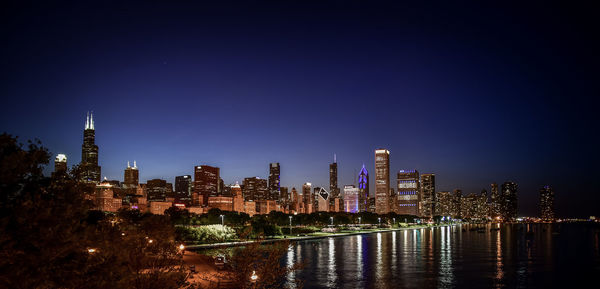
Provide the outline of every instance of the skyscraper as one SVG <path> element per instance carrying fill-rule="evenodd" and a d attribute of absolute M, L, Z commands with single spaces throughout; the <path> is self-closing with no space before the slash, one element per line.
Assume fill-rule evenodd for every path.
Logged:
<path fill-rule="evenodd" d="M 335 202 L 340 200 L 340 190 L 338 186 L 338 168 L 337 163 L 336 156 L 334 153 L 334 161 L 329 166 L 330 191 L 329 192 L 330 194 L 329 199 L 330 205 L 329 211 L 335 211 L 335 207 L 339 208 L 340 204 L 338 202 L 337 207 L 335 203 Z"/>
<path fill-rule="evenodd" d="M 498 186 L 496 183 L 492 183 L 491 186 L 490 207 L 490 216 L 493 218 L 501 217 L 501 209 L 502 203 L 501 196 L 499 193 Z"/>
<path fill-rule="evenodd" d="M 309 214 L 313 212 L 313 199 L 311 190 L 312 184 L 307 182 L 303 185 L 302 190 L 302 196 L 304 207 L 304 211 L 303 213 Z"/>
<path fill-rule="evenodd" d="M 127 162 L 127 166 L 125 170 L 124 171 L 124 188 L 127 189 L 136 189 L 139 184 L 139 171 L 137 167 L 136 161 L 134 161 L 134 163 L 133 167 L 131 167 L 129 162 Z"/>
<path fill-rule="evenodd" d="M 421 210 L 420 215 L 423 217 L 429 218 L 433 217 L 437 200 L 435 192 L 435 174 L 422 174 L 420 179 L 421 199 Z"/>
<path fill-rule="evenodd" d="M 185 175 L 181 176 L 175 176 L 175 192 L 176 200 L 187 205 L 191 205 L 192 197 L 192 192 L 193 184 L 191 175 Z"/>
<path fill-rule="evenodd" d="M 244 179 L 242 189 L 244 197 L 246 201 L 258 201 L 267 200 L 269 195 L 268 184 L 266 179 L 261 179 L 258 177 L 249 177 Z"/>
<path fill-rule="evenodd" d="M 392 203 L 394 208 L 394 211 L 399 214 L 419 216 L 419 204 L 420 200 L 419 195 L 420 195 L 419 172 L 416 170 L 400 170 L 397 174 L 397 193 Z"/>
<path fill-rule="evenodd" d="M 364 163 L 358 176 L 359 200 L 359 208 L 358 208 L 360 212 L 366 212 L 368 208 L 369 192 L 369 177 L 367 169 L 366 169 Z"/>
<path fill-rule="evenodd" d="M 95 183 L 99 183 L 101 178 L 101 168 L 98 164 L 98 147 L 95 143 L 95 129 L 94 125 L 93 114 L 88 113 L 86 120 L 84 132 L 84 138 L 82 146 L 82 157 L 80 166 L 81 172 L 81 180 L 85 182 Z"/>
<path fill-rule="evenodd" d="M 67 169 L 67 158 L 65 154 L 57 154 L 56 158 L 55 159 L 55 167 L 54 172 L 55 174 L 59 174 L 66 173 Z"/>
<path fill-rule="evenodd" d="M 545 186 L 540 189 L 540 218 L 547 221 L 551 221 L 555 219 L 554 202 L 554 192 L 551 186 Z"/>
<path fill-rule="evenodd" d="M 517 188 L 517 184 L 513 182 L 506 182 L 502 184 L 501 190 L 502 188 L 501 197 L 501 215 L 504 221 L 512 221 L 517 218 L 518 208 Z"/>
<path fill-rule="evenodd" d="M 196 205 L 201 204 L 200 205 L 208 203 L 208 197 L 212 195 L 216 196 L 219 192 L 220 172 L 220 168 L 204 165 L 199 166 L 195 166 L 194 175 L 194 194 L 197 201 Z"/>
<path fill-rule="evenodd" d="M 379 214 L 386 214 L 390 212 L 389 191 L 390 193 L 389 174 L 389 169 L 390 165 L 389 160 L 389 156 L 390 152 L 385 149 L 376 149 L 375 152 L 375 168 L 376 172 L 375 197 L 375 212 Z"/>
<path fill-rule="evenodd" d="M 281 196 L 280 195 L 281 191 L 280 190 L 280 164 L 278 163 L 270 163 L 269 170 L 268 186 L 269 190 L 269 194 L 268 199 L 273 200 L 279 200 Z"/>

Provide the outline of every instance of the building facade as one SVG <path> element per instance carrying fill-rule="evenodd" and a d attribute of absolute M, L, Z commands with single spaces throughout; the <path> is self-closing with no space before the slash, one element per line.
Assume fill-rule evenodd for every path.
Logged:
<path fill-rule="evenodd" d="M 390 152 L 385 149 L 376 149 L 375 152 L 375 169 L 376 173 L 375 178 L 375 212 L 378 214 L 386 214 L 390 212 L 390 201 L 389 194 L 390 190 L 389 175 L 390 162 L 389 158 Z"/>
<path fill-rule="evenodd" d="M 545 221 L 552 221 L 555 219 L 554 202 L 554 192 L 551 186 L 545 186 L 540 189 L 540 218 Z"/>
<path fill-rule="evenodd" d="M 344 212 L 352 213 L 356 213 L 359 212 L 359 199 L 360 189 L 353 185 L 345 185 L 344 188 L 343 203 L 344 201 Z"/>
<path fill-rule="evenodd" d="M 421 217 L 432 218 L 434 214 L 437 200 L 435 190 L 435 174 L 422 174 L 420 177 L 420 188 L 421 202 L 420 209 L 421 207 L 420 213 Z"/>
<path fill-rule="evenodd" d="M 518 202 L 517 191 L 518 187 L 516 183 L 508 181 L 502 184 L 501 191 L 501 216 L 504 221 L 513 221 L 517 218 L 518 210 Z"/>
<path fill-rule="evenodd" d="M 398 214 L 419 216 L 420 194 L 420 185 L 419 172 L 416 170 L 400 170 L 397 174 L 397 192 L 392 202 L 394 211 Z"/>
<path fill-rule="evenodd" d="M 218 167 L 214 167 L 205 165 L 195 166 L 194 171 L 194 205 L 206 205 L 208 201 L 208 196 L 217 196 L 219 192 L 220 174 L 220 170 Z"/>
<path fill-rule="evenodd" d="M 366 212 L 368 207 L 369 193 L 369 177 L 367 169 L 366 169 L 364 164 L 363 164 L 359 174 L 358 176 L 359 202 L 359 206 L 358 210 L 361 212 Z"/>
<path fill-rule="evenodd" d="M 94 183 L 99 184 L 101 177 L 101 168 L 98 164 L 98 147 L 95 143 L 95 128 L 94 124 L 93 115 L 88 113 L 85 126 L 84 133 L 84 138 L 82 146 L 82 156 L 80 166 L 80 177 L 81 181 L 89 183 Z"/>
<path fill-rule="evenodd" d="M 280 195 L 281 191 L 280 190 L 280 164 L 278 163 L 270 163 L 269 168 L 269 173 L 268 184 L 269 194 L 268 199 L 273 200 L 279 200 L 281 196 Z"/>

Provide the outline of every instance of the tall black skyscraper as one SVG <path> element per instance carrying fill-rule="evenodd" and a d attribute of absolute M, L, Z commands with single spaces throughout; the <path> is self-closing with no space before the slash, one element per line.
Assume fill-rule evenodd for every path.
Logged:
<path fill-rule="evenodd" d="M 501 191 L 501 214 L 504 221 L 511 221 L 517 218 L 518 208 L 517 188 L 517 184 L 513 182 L 506 182 L 502 184 Z"/>
<path fill-rule="evenodd" d="M 269 196 L 268 198 L 272 200 L 279 200 L 281 196 L 280 195 L 280 164 L 278 163 L 270 163 L 269 168 L 268 189 L 269 187 Z"/>
<path fill-rule="evenodd" d="M 84 132 L 84 138 L 82 148 L 82 157 L 80 166 L 81 172 L 81 180 L 85 182 L 99 183 L 101 178 L 101 168 L 98 164 L 98 147 L 95 143 L 95 132 L 93 116 L 92 114 L 88 113 L 86 120 Z"/>
<path fill-rule="evenodd" d="M 329 211 L 335 211 L 335 201 L 340 198 L 340 190 L 338 186 L 338 168 L 337 163 L 336 156 L 334 153 L 334 162 L 330 164 L 329 169 L 330 185 L 330 189 L 329 191 L 330 195 L 329 197 L 330 207 Z M 340 207 L 341 203 L 338 204 L 338 210 Z"/>
<path fill-rule="evenodd" d="M 540 216 L 543 220 L 550 221 L 555 220 L 554 201 L 554 192 L 551 186 L 545 186 L 540 189 Z"/>

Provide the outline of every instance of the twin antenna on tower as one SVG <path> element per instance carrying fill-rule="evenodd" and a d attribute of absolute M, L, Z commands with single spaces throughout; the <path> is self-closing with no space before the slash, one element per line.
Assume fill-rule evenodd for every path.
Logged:
<path fill-rule="evenodd" d="M 134 159 L 133 163 L 134 163 L 133 169 L 137 169 L 136 161 Z M 131 168 L 130 163 L 131 162 L 127 161 L 127 168 Z"/>
<path fill-rule="evenodd" d="M 87 115 L 86 119 L 85 128 L 86 130 L 91 129 L 89 130 L 94 130 L 93 111 L 92 113 L 88 112 Z"/>

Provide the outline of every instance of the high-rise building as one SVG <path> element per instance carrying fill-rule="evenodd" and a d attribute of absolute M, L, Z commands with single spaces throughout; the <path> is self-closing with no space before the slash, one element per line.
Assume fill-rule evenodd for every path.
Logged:
<path fill-rule="evenodd" d="M 124 171 L 124 183 L 123 181 L 124 188 L 129 189 L 136 189 L 139 184 L 139 171 L 137 167 L 136 161 L 134 161 L 134 163 L 133 167 L 131 167 L 129 162 L 127 162 L 127 166 L 125 170 Z"/>
<path fill-rule="evenodd" d="M 324 188 L 320 187 L 315 187 L 314 190 L 314 201 L 313 208 L 315 208 L 315 211 L 322 212 L 328 212 L 330 208 L 330 204 L 329 199 L 331 197 L 329 192 L 327 192 Z"/>
<path fill-rule="evenodd" d="M 98 147 L 95 143 L 95 129 L 94 125 L 93 114 L 88 113 L 85 126 L 84 133 L 84 138 L 82 146 L 82 157 L 80 166 L 81 180 L 84 182 L 95 183 L 99 183 L 101 178 L 101 168 L 98 164 Z"/>
<path fill-rule="evenodd" d="M 397 193 L 392 203 L 394 210 L 397 214 L 419 216 L 419 206 L 420 202 L 419 193 L 420 195 L 419 172 L 416 170 L 400 170 L 397 174 Z"/>
<path fill-rule="evenodd" d="M 452 215 L 451 209 L 452 207 L 452 196 L 450 192 L 446 191 L 441 191 L 436 193 L 437 201 L 437 203 L 435 209 L 435 215 L 438 216 L 451 217 Z"/>
<path fill-rule="evenodd" d="M 492 218 L 496 218 L 501 217 L 501 209 L 502 203 L 501 196 L 498 189 L 498 185 L 496 183 L 492 183 L 491 185 L 490 206 L 490 215 Z"/>
<path fill-rule="evenodd" d="M 358 176 L 358 181 L 359 197 L 358 202 L 359 200 L 359 211 L 362 212 L 366 212 L 368 208 L 369 190 L 369 177 L 367 169 L 366 169 L 364 163 Z"/>
<path fill-rule="evenodd" d="M 518 208 L 517 188 L 517 184 L 509 181 L 502 184 L 501 191 L 501 210 L 500 208 L 502 219 L 505 221 L 512 221 L 517 218 Z"/>
<path fill-rule="evenodd" d="M 185 175 L 181 176 L 175 176 L 175 198 L 178 203 L 183 203 L 188 206 L 192 204 L 192 192 L 193 184 L 191 175 Z"/>
<path fill-rule="evenodd" d="M 168 195 L 173 191 L 171 182 L 169 184 L 166 180 L 158 179 L 152 179 L 147 181 L 146 185 L 147 195 L 148 201 L 166 201 Z"/>
<path fill-rule="evenodd" d="M 261 179 L 258 177 L 249 177 L 244 179 L 242 189 L 245 200 L 248 201 L 253 200 L 251 201 L 267 200 L 269 197 L 268 183 L 266 179 Z"/>
<path fill-rule="evenodd" d="M 378 214 L 386 214 L 390 212 L 390 207 L 389 194 L 390 190 L 389 177 L 389 166 L 390 168 L 389 156 L 390 152 L 385 149 L 376 149 L 375 152 L 375 168 L 376 172 L 375 195 L 375 212 Z"/>
<path fill-rule="evenodd" d="M 300 209 L 302 201 L 300 200 L 299 195 L 295 187 L 293 187 L 291 191 L 291 198 L 290 213 L 296 212 L 294 213 L 300 213 Z"/>
<path fill-rule="evenodd" d="M 67 158 L 65 154 L 57 154 L 57 155 L 55 159 L 55 165 L 54 174 L 63 174 L 67 172 Z"/>
<path fill-rule="evenodd" d="M 462 206 L 461 208 L 462 200 L 462 190 L 458 189 L 454 189 L 450 196 L 450 215 L 454 218 L 462 218 L 461 214 L 462 212 Z"/>
<path fill-rule="evenodd" d="M 220 170 L 218 167 L 214 167 L 205 165 L 195 166 L 194 173 L 194 192 L 196 203 L 193 205 L 206 205 L 208 202 L 208 197 L 212 195 L 215 196 L 219 194 Z"/>
<path fill-rule="evenodd" d="M 329 174 L 330 188 L 329 192 L 330 194 L 329 199 L 330 205 L 329 211 L 336 211 L 335 208 L 340 206 L 338 202 L 337 207 L 335 203 L 335 202 L 340 200 L 340 190 L 338 186 L 338 168 L 337 163 L 336 156 L 334 153 L 334 161 L 329 166 Z"/>
<path fill-rule="evenodd" d="M 308 182 L 303 185 L 302 190 L 302 196 L 304 207 L 304 211 L 303 213 L 309 214 L 313 212 L 313 199 L 311 190 L 312 186 L 311 183 L 308 183 Z"/>
<path fill-rule="evenodd" d="M 241 187 L 236 181 L 236 184 L 231 186 L 231 193 L 233 197 L 233 211 L 239 212 L 243 212 L 245 211 L 243 194 L 242 191 Z"/>
<path fill-rule="evenodd" d="M 554 192 L 552 187 L 546 185 L 540 189 L 540 216 L 542 220 L 551 221 L 555 219 L 554 202 Z"/>
<path fill-rule="evenodd" d="M 359 212 L 359 195 L 360 189 L 353 185 L 345 185 L 344 188 L 344 194 L 343 198 L 344 206 L 344 212 L 355 213 Z"/>
<path fill-rule="evenodd" d="M 281 191 L 280 190 L 280 164 L 278 163 L 270 163 L 269 170 L 268 186 L 269 190 L 269 194 L 268 199 L 273 200 L 279 200 Z"/>
<path fill-rule="evenodd" d="M 420 214 L 422 217 L 431 218 L 433 217 L 435 210 L 436 203 L 437 201 L 435 191 L 435 174 L 422 174 L 420 179 L 421 201 L 421 207 Z"/>

